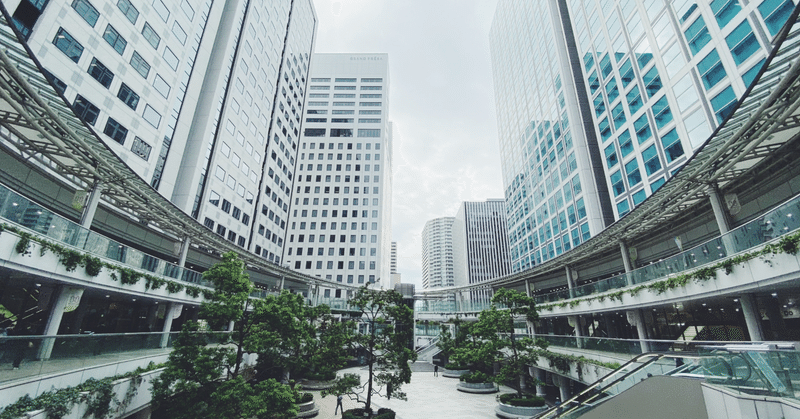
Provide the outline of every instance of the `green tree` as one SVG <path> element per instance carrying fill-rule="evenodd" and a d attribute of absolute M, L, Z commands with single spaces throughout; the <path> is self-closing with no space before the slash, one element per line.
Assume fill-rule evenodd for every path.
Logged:
<path fill-rule="evenodd" d="M 413 310 L 403 303 L 402 295 L 392 290 L 373 290 L 362 286 L 349 301 L 349 305 L 360 312 L 360 321 L 364 328 L 363 333 L 357 333 L 353 338 L 355 346 L 363 350 L 368 371 L 368 378 L 364 384 L 360 384 L 360 377 L 354 374 L 346 374 L 338 379 L 333 387 L 322 394 L 348 394 L 357 399 L 359 393 L 365 393 L 365 410 L 371 412 L 372 395 L 379 395 L 382 388 L 391 387 L 391 396 L 406 401 L 406 395 L 401 390 L 402 384 L 409 383 L 411 376 L 410 362 L 416 360 L 416 353 L 410 347 L 413 337 Z"/>
<path fill-rule="evenodd" d="M 535 340 L 528 336 L 519 336 L 515 331 L 514 322 L 521 318 L 531 322 L 538 319 L 534 299 L 518 291 L 502 288 L 493 295 L 491 308 L 481 311 L 477 322 L 469 326 L 469 337 L 453 352 L 456 362 L 472 365 L 475 369 L 491 375 L 493 381 L 499 384 L 515 380 L 526 370 L 528 365 L 535 363 L 537 359 L 537 351 L 547 347 L 546 341 L 539 339 Z M 497 373 L 493 375 L 493 366 L 496 362 L 501 366 Z M 522 396 L 521 385 L 517 395 Z"/>
<path fill-rule="evenodd" d="M 331 315 L 329 307 L 325 305 L 313 307 L 308 305 L 301 295 L 285 291 L 278 296 L 268 296 L 253 312 L 259 322 L 254 328 L 249 341 L 250 346 L 259 350 L 259 371 L 263 368 L 279 368 L 284 378 L 300 377 L 310 372 L 327 376 L 345 365 L 347 354 L 345 350 L 351 339 L 352 325 L 340 322 Z"/>
<path fill-rule="evenodd" d="M 294 402 L 294 393 L 289 387 L 272 380 L 266 380 L 259 383 L 246 382 L 240 374 L 240 367 L 244 351 L 251 352 L 255 349 L 250 335 L 258 320 L 251 312 L 257 312 L 263 301 L 248 299 L 252 288 L 244 266 L 235 253 L 230 252 L 223 255 L 222 261 L 204 273 L 204 278 L 214 284 L 215 290 L 201 306 L 200 316 L 215 324 L 227 324 L 233 320 L 235 327 L 225 344 L 210 345 L 209 333 L 200 333 L 198 323 L 188 321 L 176 340 L 165 369 L 153 383 L 152 392 L 154 405 L 165 417 L 183 419 L 214 418 L 242 419 L 257 418 L 290 418 L 297 414 Z M 257 306 L 251 311 L 251 301 Z"/>

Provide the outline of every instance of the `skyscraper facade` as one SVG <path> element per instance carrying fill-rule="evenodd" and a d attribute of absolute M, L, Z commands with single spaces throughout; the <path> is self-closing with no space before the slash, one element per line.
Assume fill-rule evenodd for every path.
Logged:
<path fill-rule="evenodd" d="M 574 33 L 575 62 L 580 58 L 581 72 L 575 72 L 590 99 L 595 133 L 598 137 L 604 159 L 605 181 L 611 196 L 615 218 L 621 218 L 670 178 L 706 140 L 728 115 L 760 70 L 772 48 L 772 40 L 795 7 L 791 0 L 761 0 L 757 1 L 721 0 L 698 2 L 688 0 L 664 1 L 627 1 L 617 2 L 569 1 L 564 25 Z M 559 2 L 559 7 L 564 10 L 565 2 Z"/>
<path fill-rule="evenodd" d="M 502 1 L 498 4 L 490 35 L 513 271 L 537 265 L 576 246 L 633 209 L 669 179 L 722 122 L 756 76 L 771 48 L 771 42 L 795 5 L 791 0 L 765 0 L 759 1 L 717 0 L 706 3 L 687 0 L 667 1 L 622 0 L 618 1 L 549 0 L 540 2 Z"/>
<path fill-rule="evenodd" d="M 276 263 L 281 262 L 298 150 L 301 116 L 317 20 L 311 0 L 269 2 L 151 1 L 135 4 L 128 0 L 86 0 L 35 2 L 5 2 L 16 26 L 27 38 L 29 46 L 80 118 L 95 129 L 107 146 L 164 196 L 212 230 L 237 245 Z"/>
<path fill-rule="evenodd" d="M 602 167 L 597 136 L 588 124 L 588 100 L 582 87 L 575 85 L 582 79 L 573 77 L 575 66 L 570 58 L 560 12 L 556 0 L 546 1 L 499 1 L 490 31 L 490 40 L 496 105 L 512 269 L 517 272 L 545 262 L 583 242 L 604 228 L 613 218 Z"/>
<path fill-rule="evenodd" d="M 309 93 L 306 100 L 300 144 L 299 161 L 288 240 L 284 258 L 294 270 L 348 284 L 374 284 L 385 289 L 390 284 L 390 259 L 392 128 L 388 120 L 389 100 L 388 54 L 314 54 L 310 74 Z"/>
<path fill-rule="evenodd" d="M 453 231 L 454 217 L 442 217 L 427 221 L 422 233 L 422 283 L 423 289 L 454 286 L 455 282 L 454 252 L 453 245 Z"/>
<path fill-rule="evenodd" d="M 456 286 L 479 283 L 510 274 L 511 268 L 506 220 L 505 201 L 500 198 L 483 202 L 462 202 L 453 224 L 453 246 L 455 258 L 454 268 Z"/>

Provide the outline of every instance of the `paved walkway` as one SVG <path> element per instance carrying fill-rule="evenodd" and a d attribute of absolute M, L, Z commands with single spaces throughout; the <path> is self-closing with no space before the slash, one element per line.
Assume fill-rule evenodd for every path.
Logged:
<path fill-rule="evenodd" d="M 411 365 L 413 370 L 411 382 L 403 386 L 402 390 L 407 394 L 407 401 L 395 399 L 388 400 L 383 396 L 377 397 L 373 395 L 372 401 L 374 411 L 381 407 L 389 408 L 397 412 L 397 419 L 433 418 L 442 419 L 484 419 L 495 418 L 494 409 L 497 403 L 496 398 L 498 394 L 513 392 L 509 387 L 501 386 L 499 393 L 489 394 L 471 394 L 457 391 L 456 387 L 458 379 L 442 377 L 440 372 L 439 377 L 433 377 L 433 365 L 426 363 L 417 362 Z M 331 419 L 340 417 L 341 413 L 334 415 L 336 404 L 336 396 L 330 395 L 322 399 L 319 392 L 314 391 L 315 399 L 320 410 L 317 419 Z M 355 373 L 362 376 L 362 384 L 366 379 L 367 373 L 366 369 L 359 367 L 340 371 L 340 374 L 347 373 Z M 363 403 L 357 403 L 345 396 L 343 403 L 345 410 L 363 406 Z"/>

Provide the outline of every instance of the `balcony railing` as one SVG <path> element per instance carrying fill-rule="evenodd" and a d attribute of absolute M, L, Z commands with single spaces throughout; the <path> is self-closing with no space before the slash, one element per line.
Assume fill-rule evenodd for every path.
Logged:
<path fill-rule="evenodd" d="M 0 184 L 0 220 L 7 223 L 23 227 L 60 244 L 67 245 L 99 257 L 111 260 L 128 267 L 145 270 L 153 274 L 197 285 L 212 286 L 208 282 L 203 280 L 200 272 L 187 269 L 132 248 L 96 233 L 47 209 L 10 189 L 4 185 Z"/>

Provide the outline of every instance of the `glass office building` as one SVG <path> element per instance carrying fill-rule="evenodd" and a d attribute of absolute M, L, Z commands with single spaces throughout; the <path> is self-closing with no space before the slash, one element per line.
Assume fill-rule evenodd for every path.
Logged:
<path fill-rule="evenodd" d="M 663 184 L 682 166 L 728 115 L 758 73 L 772 47 L 772 41 L 794 7 L 792 0 L 715 0 L 710 2 L 649 0 L 596 1 L 574 0 L 550 0 L 540 2 L 500 1 L 492 24 L 491 43 L 499 132 L 513 270 L 518 271 L 540 264 L 588 239 L 642 202 Z"/>

